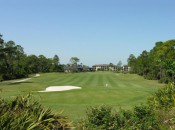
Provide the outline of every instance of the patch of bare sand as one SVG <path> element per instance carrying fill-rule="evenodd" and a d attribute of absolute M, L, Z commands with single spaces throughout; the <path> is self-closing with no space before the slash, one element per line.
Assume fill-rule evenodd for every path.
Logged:
<path fill-rule="evenodd" d="M 37 74 L 33 77 L 39 77 L 40 75 L 41 74 Z"/>
<path fill-rule="evenodd" d="M 45 89 L 47 90 L 44 91 L 38 91 L 41 92 L 50 92 L 61 91 L 65 91 L 77 89 L 81 89 L 81 87 L 73 86 L 51 86 Z"/>

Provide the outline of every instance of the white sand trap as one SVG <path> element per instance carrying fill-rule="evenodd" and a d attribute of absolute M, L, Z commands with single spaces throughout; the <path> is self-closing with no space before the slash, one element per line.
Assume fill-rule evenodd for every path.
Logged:
<path fill-rule="evenodd" d="M 13 83 L 19 83 L 27 81 L 31 79 L 32 78 L 27 78 L 25 79 L 12 82 Z"/>
<path fill-rule="evenodd" d="M 31 79 L 32 78 L 28 78 L 24 79 L 16 81 L 11 82 L 12 84 L 15 83 L 20 83 L 25 82 Z M 33 77 L 39 77 L 40 75 L 41 74 L 37 74 Z"/>
<path fill-rule="evenodd" d="M 45 89 L 47 90 L 44 91 L 38 91 L 41 92 L 50 92 L 61 91 L 65 91 L 77 89 L 81 89 L 81 87 L 73 86 L 51 86 Z"/>
<path fill-rule="evenodd" d="M 41 74 L 37 74 L 33 77 L 39 77 L 40 75 Z"/>

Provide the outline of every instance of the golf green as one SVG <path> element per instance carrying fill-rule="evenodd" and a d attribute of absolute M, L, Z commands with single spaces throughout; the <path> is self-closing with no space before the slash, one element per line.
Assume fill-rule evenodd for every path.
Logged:
<path fill-rule="evenodd" d="M 88 72 L 86 73 L 51 73 L 43 74 L 39 77 L 33 78 L 24 82 L 21 82 L 13 84 L 5 85 L 7 83 L 11 81 L 1 83 L 0 90 L 1 97 L 7 98 L 16 96 L 20 94 L 24 95 L 25 94 L 32 93 L 36 98 L 40 102 L 46 107 L 50 107 L 53 111 L 58 112 L 63 111 L 63 114 L 68 116 L 72 120 L 76 120 L 85 117 L 85 111 L 88 106 L 96 106 L 104 104 L 112 106 L 117 109 L 120 107 L 127 109 L 142 102 L 144 103 L 148 97 L 155 91 L 163 85 L 155 81 L 147 80 L 140 76 L 133 74 L 127 74 L 108 72 Z M 38 91 L 46 90 L 45 89 L 50 86 L 77 86 L 83 89 L 65 91 L 57 92 L 53 92 L 39 93 Z"/>

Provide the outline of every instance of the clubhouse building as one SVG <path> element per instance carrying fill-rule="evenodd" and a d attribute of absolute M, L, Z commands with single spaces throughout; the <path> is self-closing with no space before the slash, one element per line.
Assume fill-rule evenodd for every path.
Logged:
<path fill-rule="evenodd" d="M 110 71 L 108 70 L 113 71 L 117 71 L 117 66 L 116 65 L 102 64 L 96 64 L 98 65 L 94 65 L 92 66 L 93 70 L 98 71 Z"/>
<path fill-rule="evenodd" d="M 124 65 L 120 68 L 119 69 L 116 65 L 104 64 L 95 64 L 97 65 L 93 65 L 92 67 L 94 71 L 115 71 L 120 70 L 126 72 L 130 70 L 130 67 L 128 65 Z"/>

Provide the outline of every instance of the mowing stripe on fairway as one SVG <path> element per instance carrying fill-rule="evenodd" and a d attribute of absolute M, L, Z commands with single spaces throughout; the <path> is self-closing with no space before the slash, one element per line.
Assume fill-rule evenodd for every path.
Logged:
<path fill-rule="evenodd" d="M 141 102 L 145 102 L 147 97 L 159 87 L 164 85 L 158 84 L 157 81 L 152 81 L 146 80 L 138 75 L 130 74 L 118 74 L 111 72 L 92 72 L 90 73 L 66 73 L 68 74 L 62 73 L 55 73 L 41 74 L 41 76 L 30 80 L 30 83 L 23 83 L 11 85 L 4 86 L 0 86 L 2 90 L 1 96 L 6 97 L 14 96 L 20 94 L 25 94 L 32 91 L 41 91 L 45 89 L 50 86 L 62 86 L 71 85 L 81 87 L 83 88 L 80 90 L 73 90 L 60 92 L 44 93 L 33 93 L 36 98 L 43 104 L 47 107 L 51 107 L 55 111 L 63 110 L 69 115 L 67 116 L 74 120 L 81 118 L 85 115 L 85 111 L 87 106 L 91 106 L 104 104 L 113 106 L 117 109 L 120 106 L 127 108 L 129 108 L 133 105 L 137 104 Z M 108 83 L 108 87 L 104 86 Z"/>

